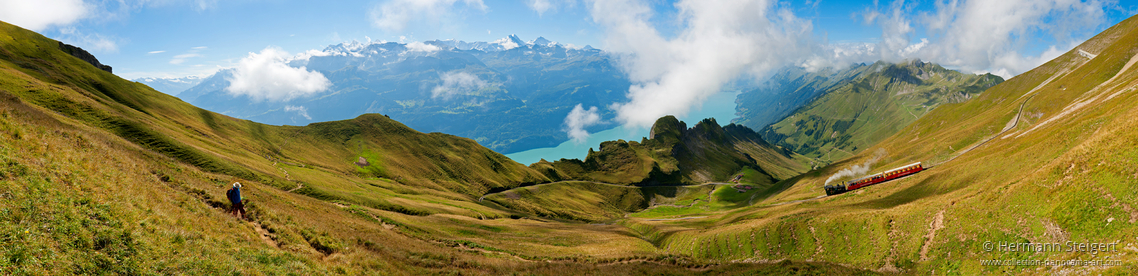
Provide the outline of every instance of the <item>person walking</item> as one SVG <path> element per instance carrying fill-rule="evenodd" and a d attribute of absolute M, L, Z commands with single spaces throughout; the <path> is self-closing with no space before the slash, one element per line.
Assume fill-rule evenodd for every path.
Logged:
<path fill-rule="evenodd" d="M 227 198 L 229 199 L 232 205 L 231 213 L 238 218 L 243 220 L 246 212 L 244 208 L 243 200 L 241 196 L 241 190 L 240 192 L 241 185 L 239 182 L 235 182 L 232 187 L 226 193 Z"/>

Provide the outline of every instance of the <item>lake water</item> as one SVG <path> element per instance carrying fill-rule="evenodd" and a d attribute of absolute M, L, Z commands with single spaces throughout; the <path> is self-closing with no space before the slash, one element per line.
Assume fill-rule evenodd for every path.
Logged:
<path fill-rule="evenodd" d="M 591 134 L 584 143 L 576 143 L 570 140 L 555 147 L 539 148 L 508 154 L 506 156 L 520 163 L 528 165 L 537 162 L 541 159 L 552 161 L 558 160 L 563 158 L 584 160 L 590 148 L 598 148 L 601 142 L 622 139 L 628 141 L 640 141 L 649 134 L 649 128 L 617 126 L 617 127 Z M 701 120 L 707 118 L 715 118 L 720 125 L 725 125 L 735 118 L 735 100 L 740 91 L 719 92 L 708 98 L 701 107 L 696 107 L 685 116 L 677 116 L 680 120 L 685 122 L 688 127 L 692 127 Z"/>

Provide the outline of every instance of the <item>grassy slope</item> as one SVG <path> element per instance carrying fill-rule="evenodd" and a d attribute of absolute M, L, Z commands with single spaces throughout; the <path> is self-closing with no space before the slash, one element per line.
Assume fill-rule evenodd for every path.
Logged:
<path fill-rule="evenodd" d="M 519 212 L 475 201 L 483 192 L 546 180 L 543 176 L 465 139 L 441 134 L 422 134 L 381 116 L 368 115 L 352 120 L 291 127 L 261 125 L 201 110 L 142 85 L 125 81 L 57 50 L 57 42 L 7 24 L 0 25 L 0 155 L 0 274 L 66 274 L 89 273 L 152 274 L 419 274 L 461 271 L 478 274 L 502 274 L 513 271 L 554 274 L 583 272 L 649 274 L 670 272 L 735 273 L 787 273 L 807 270 L 834 273 L 855 273 L 855 269 L 816 263 L 722 264 L 666 254 L 627 227 L 517 219 Z M 224 213 L 224 190 L 234 181 L 243 182 L 251 220 L 241 222 Z M 361 155 L 370 161 L 364 168 L 353 164 Z"/>
<path fill-rule="evenodd" d="M 908 63 L 892 64 L 880 62 L 865 67 L 851 68 L 862 73 L 833 86 L 819 97 L 786 117 L 762 130 L 763 137 L 781 146 L 826 163 L 846 158 L 892 135 L 939 105 L 963 101 L 1002 81 L 999 77 L 990 74 L 982 75 L 965 74 L 943 68 L 936 64 L 913 61 Z"/>
<path fill-rule="evenodd" d="M 755 129 L 762 129 L 781 120 L 805 104 L 834 87 L 855 78 L 874 72 L 872 66 L 861 63 L 840 70 L 829 67 L 812 73 L 795 66 L 785 68 L 775 74 L 761 86 L 738 95 L 736 110 L 740 116 L 731 122 Z"/>
<path fill-rule="evenodd" d="M 943 105 L 863 153 L 781 183 L 788 189 L 748 208 L 728 211 L 700 219 L 680 221 L 634 221 L 646 233 L 653 233 L 670 252 L 691 252 L 695 258 L 735 260 L 817 260 L 847 264 L 858 268 L 925 274 L 971 275 L 981 273 L 1053 274 L 1057 273 L 1128 274 L 1138 269 L 1138 233 L 1136 208 L 1138 173 L 1134 163 L 1138 155 L 1138 91 L 1138 68 L 1132 67 L 1107 84 L 1138 52 L 1138 18 L 1130 18 L 1048 63 L 994 87 L 967 102 Z M 876 148 L 886 149 L 888 154 L 871 169 L 876 172 L 920 160 L 934 167 L 917 175 L 834 197 L 788 204 L 776 204 L 823 196 L 822 183 L 839 170 L 869 160 Z M 1118 242 L 1117 251 L 1094 254 L 1083 252 L 986 252 L 982 243 L 987 242 Z M 1078 266 L 980 266 L 982 259 L 1119 260 L 1124 265 L 1112 267 Z M 1015 117 L 1022 103 L 1024 116 L 1006 133 L 1000 133 Z M 962 155 L 958 152 L 991 138 L 996 138 Z M 1078 49 L 1097 55 L 1093 60 L 1080 56 Z"/>

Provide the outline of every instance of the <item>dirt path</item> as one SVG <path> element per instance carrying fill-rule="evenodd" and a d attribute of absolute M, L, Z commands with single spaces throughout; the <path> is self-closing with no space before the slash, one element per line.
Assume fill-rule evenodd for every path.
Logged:
<path fill-rule="evenodd" d="M 672 219 L 648 219 L 645 221 L 666 221 L 683 220 L 696 219 L 703 218 L 707 218 L 707 216 L 695 216 L 693 217 L 671 218 Z"/>
<path fill-rule="evenodd" d="M 478 202 L 482 202 L 484 198 L 491 195 L 503 193 L 517 188 L 538 187 L 555 184 L 578 182 L 584 182 L 601 185 L 611 186 L 615 187 L 632 188 L 661 187 L 683 187 L 687 188 L 704 186 L 709 185 L 737 185 L 733 183 L 723 182 L 709 182 L 701 184 L 681 186 L 664 185 L 648 186 L 623 185 L 608 183 L 591 181 L 573 180 L 564 180 L 560 181 L 517 187 L 504 191 L 485 194 L 478 198 Z"/>
<path fill-rule="evenodd" d="M 934 240 L 937 231 L 944 228 L 944 209 L 938 212 L 930 223 L 929 228 L 929 232 L 925 236 L 926 242 L 922 246 L 920 252 L 920 260 L 923 261 L 929 260 L 927 255 Z"/>
<path fill-rule="evenodd" d="M 769 205 L 770 207 L 783 205 L 790 204 L 798 203 L 816 200 L 821 199 L 826 197 L 825 195 L 821 195 L 813 198 L 798 200 L 789 201 L 781 202 Z"/>
<path fill-rule="evenodd" d="M 292 189 L 288 190 L 288 192 L 294 192 L 298 190 L 303 188 L 304 187 L 302 182 L 296 181 L 297 185 L 298 186 Z"/>
<path fill-rule="evenodd" d="M 266 154 L 265 158 L 273 163 L 272 165 L 281 171 L 286 180 L 291 182 L 295 182 L 297 185 L 296 187 L 289 190 L 286 192 L 294 192 L 302 188 L 303 188 L 303 183 L 292 178 L 288 171 L 281 167 L 279 160 L 271 156 Z"/>
<path fill-rule="evenodd" d="M 366 214 L 372 218 L 379 222 L 384 229 L 391 230 L 395 228 L 395 225 L 389 224 L 388 224 L 378 217 L 370 212 L 365 212 Z M 335 202 L 330 202 L 335 206 L 344 209 L 350 207 L 349 205 L 341 203 Z"/>
<path fill-rule="evenodd" d="M 280 249 L 279 245 L 276 241 L 272 239 L 271 234 L 259 224 L 253 221 L 249 221 L 248 224 L 250 224 L 259 235 L 262 241 L 271 246 Z"/>

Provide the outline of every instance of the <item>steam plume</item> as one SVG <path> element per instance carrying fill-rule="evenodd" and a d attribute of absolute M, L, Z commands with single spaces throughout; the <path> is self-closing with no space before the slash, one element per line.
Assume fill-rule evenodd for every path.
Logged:
<path fill-rule="evenodd" d="M 880 148 L 875 152 L 874 156 L 862 164 L 858 164 L 841 170 L 827 179 L 824 185 L 829 185 L 833 181 L 845 177 L 855 178 L 863 176 L 867 174 L 871 167 L 886 155 L 886 151 Z"/>

